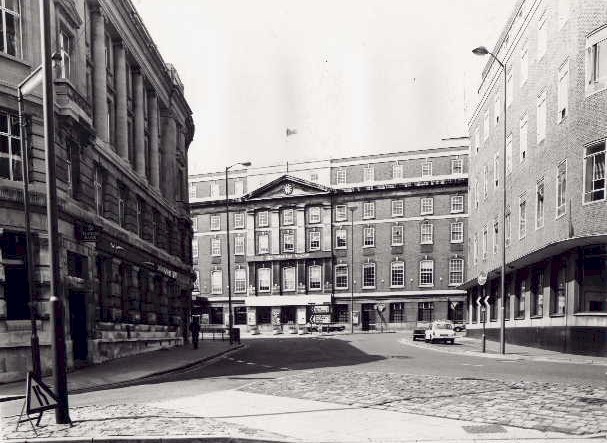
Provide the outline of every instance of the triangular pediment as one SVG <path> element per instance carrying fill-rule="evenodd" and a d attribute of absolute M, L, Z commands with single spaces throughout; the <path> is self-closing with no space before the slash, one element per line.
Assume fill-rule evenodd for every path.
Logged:
<path fill-rule="evenodd" d="M 296 177 L 288 175 L 284 175 L 252 191 L 243 197 L 244 200 L 265 199 L 279 198 L 300 197 L 328 194 L 330 192 L 330 188 Z"/>

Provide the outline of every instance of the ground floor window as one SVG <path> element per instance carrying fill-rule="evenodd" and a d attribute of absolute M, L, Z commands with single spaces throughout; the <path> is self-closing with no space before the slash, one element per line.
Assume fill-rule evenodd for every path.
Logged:
<path fill-rule="evenodd" d="M 579 304 L 579 309 L 583 312 L 607 312 L 607 245 L 596 245 L 584 249 L 582 264 L 583 268 L 582 291 Z"/>
<path fill-rule="evenodd" d="M 434 302 L 418 302 L 418 321 L 429 322 L 433 321 Z"/>
<path fill-rule="evenodd" d="M 552 268 L 551 279 L 551 314 L 556 315 L 561 315 L 565 314 L 567 291 L 567 267 L 563 264 L 557 262 Z"/>
<path fill-rule="evenodd" d="M 260 324 L 270 324 L 271 322 L 271 307 L 257 307 L 257 323 Z"/>
<path fill-rule="evenodd" d="M 211 307 L 210 309 L 210 313 L 209 320 L 210 324 L 222 324 L 224 323 L 223 314 L 223 307 Z"/>
<path fill-rule="evenodd" d="M 333 310 L 333 321 L 336 322 L 344 323 L 349 322 L 349 305 L 345 304 L 335 304 Z"/>
<path fill-rule="evenodd" d="M 290 323 L 295 324 L 296 322 L 296 307 L 294 306 L 283 306 L 281 309 L 281 324 L 288 324 Z"/>
<path fill-rule="evenodd" d="M 234 308 L 234 325 L 246 325 L 247 323 L 247 308 L 244 306 L 238 306 Z"/>
<path fill-rule="evenodd" d="M 533 272 L 532 276 L 530 289 L 531 297 L 531 316 L 543 316 L 543 286 L 544 274 L 542 269 L 538 269 Z"/>
<path fill-rule="evenodd" d="M 517 281 L 515 289 L 515 307 L 514 305 L 515 310 L 514 312 L 515 318 L 525 318 L 525 309 L 526 287 L 526 278 L 522 278 Z"/>
<path fill-rule="evenodd" d="M 464 322 L 464 301 L 450 301 L 448 308 L 448 319 L 454 322 Z"/>
<path fill-rule="evenodd" d="M 405 306 L 404 302 L 396 302 L 394 303 L 390 303 L 389 307 L 390 311 L 389 316 L 389 321 L 392 323 L 400 323 L 405 322 Z"/>

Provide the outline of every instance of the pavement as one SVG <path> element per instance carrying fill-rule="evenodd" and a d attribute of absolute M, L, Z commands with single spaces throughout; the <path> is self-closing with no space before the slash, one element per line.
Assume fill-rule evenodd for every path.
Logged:
<path fill-rule="evenodd" d="M 52 412 L 45 414 L 36 435 L 26 422 L 14 433 L 16 416 L 3 414 L 4 439 L 11 442 L 32 441 L 145 441 L 152 443 L 163 441 L 298 442 L 470 442 L 555 441 L 572 442 L 593 439 L 605 440 L 607 429 L 607 389 L 593 389 L 583 386 L 566 386 L 537 382 L 510 382 L 457 377 L 430 376 L 363 371 L 341 368 L 290 371 L 286 367 L 262 377 L 253 377 L 239 388 L 208 392 L 192 391 L 192 395 L 164 398 L 139 404 L 84 405 L 70 408 L 70 415 L 76 426 L 54 425 Z M 71 389 L 82 389 L 122 382 L 190 366 L 201 360 L 219 358 L 247 364 L 229 354 L 229 345 L 224 342 L 205 342 L 199 350 L 176 348 L 121 359 L 72 372 L 68 378 Z M 506 356 L 499 354 L 497 343 L 487 341 L 487 353 L 480 353 L 480 340 L 460 336 L 457 345 L 434 345 L 412 341 L 404 334 L 385 336 L 402 344 L 429 348 L 439 352 L 448 352 L 502 359 L 547 361 L 586 364 L 607 364 L 607 358 L 569 355 L 509 344 Z M 0 386 L 0 394 L 12 391 L 8 385 Z"/>

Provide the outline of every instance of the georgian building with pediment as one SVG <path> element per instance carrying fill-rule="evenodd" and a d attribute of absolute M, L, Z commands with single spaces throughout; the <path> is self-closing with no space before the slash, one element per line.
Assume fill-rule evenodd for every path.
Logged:
<path fill-rule="evenodd" d="M 230 170 L 226 211 L 225 171 L 189 176 L 190 209 L 194 227 L 193 258 L 196 277 L 194 314 L 203 315 L 203 324 L 228 325 L 228 285 L 232 284 L 233 325 L 248 330 L 255 327 L 263 332 L 274 330 L 294 332 L 298 327 L 319 319 L 311 318 L 315 306 L 325 306 L 332 324 L 349 327 L 352 312 L 355 330 L 392 330 L 413 328 L 418 322 L 439 319 L 465 320 L 465 292 L 456 288 L 464 281 L 467 203 L 468 139 L 445 139 L 440 146 L 433 149 L 316 161 L 290 163 L 286 165 Z M 230 252 L 226 239 L 229 220 Z M 231 266 L 228 279 L 228 252 Z"/>

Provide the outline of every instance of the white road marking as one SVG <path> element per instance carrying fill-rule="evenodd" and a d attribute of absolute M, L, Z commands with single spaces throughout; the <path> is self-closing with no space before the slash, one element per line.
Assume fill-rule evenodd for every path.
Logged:
<path fill-rule="evenodd" d="M 246 362 L 247 365 L 254 365 L 257 363 L 251 362 Z"/>

